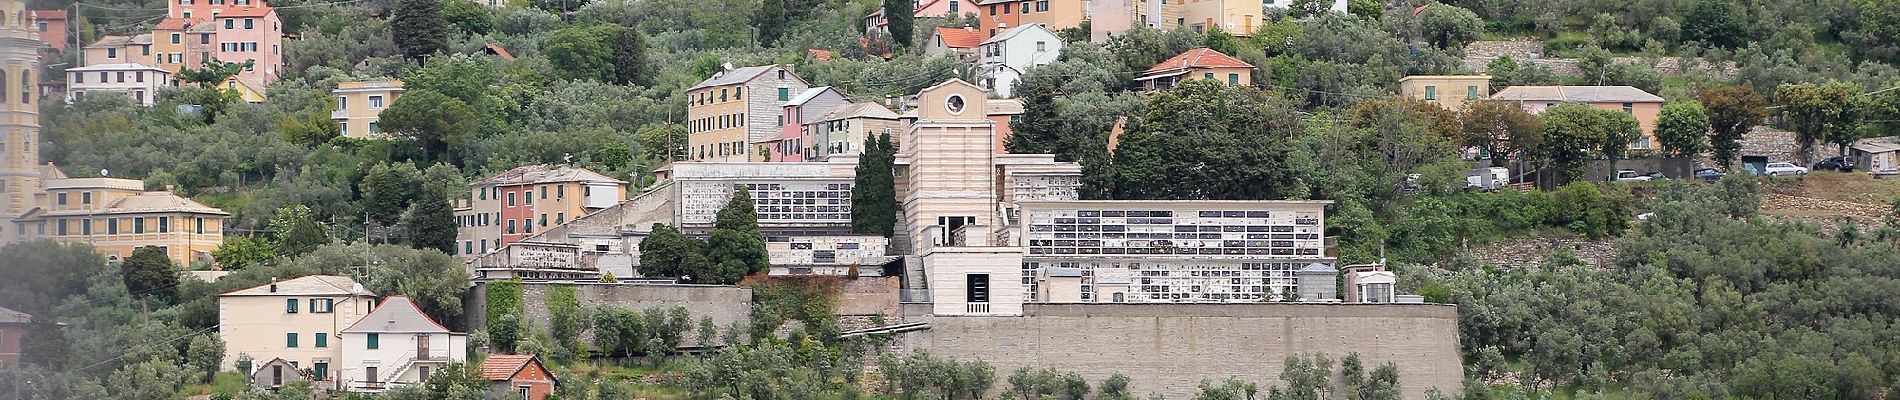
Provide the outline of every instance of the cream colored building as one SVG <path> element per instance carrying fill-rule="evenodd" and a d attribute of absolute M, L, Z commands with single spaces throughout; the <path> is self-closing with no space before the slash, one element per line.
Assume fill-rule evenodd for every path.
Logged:
<path fill-rule="evenodd" d="M 16 230 L 24 232 L 23 238 L 46 238 L 60 241 L 90 244 L 110 260 L 120 260 L 130 256 L 138 247 L 159 246 L 180 268 L 211 261 L 210 254 L 222 244 L 224 220 L 230 215 L 222 210 L 206 206 L 166 191 L 145 191 L 143 181 L 114 178 L 62 178 L 45 180 L 43 206 L 32 210 L 13 220 Z"/>
<path fill-rule="evenodd" d="M 459 201 L 454 211 L 457 224 L 457 250 L 451 253 L 465 259 L 484 254 L 533 235 L 540 230 L 561 225 L 583 216 L 618 204 L 626 198 L 627 182 L 581 168 L 562 165 L 527 165 L 508 170 L 484 180 L 470 184 L 468 198 Z"/>
<path fill-rule="evenodd" d="M 1466 103 L 1490 98 L 1490 76 L 1484 75 L 1417 75 L 1400 78 L 1400 95 L 1406 98 L 1426 101 L 1454 112 L 1462 111 Z"/>
<path fill-rule="evenodd" d="M 747 162 L 765 161 L 771 143 L 779 137 L 784 104 L 810 88 L 810 84 L 793 73 L 787 65 L 764 65 L 724 70 L 685 90 L 688 98 L 687 117 L 688 141 L 686 151 L 688 161 Z"/>
<path fill-rule="evenodd" d="M 385 137 L 378 125 L 380 112 L 398 99 L 404 91 L 402 82 L 398 80 L 340 82 L 334 91 L 337 101 L 337 109 L 331 113 L 332 119 L 338 122 L 341 136 L 355 138 Z"/>
<path fill-rule="evenodd" d="M 43 193 L 42 181 L 48 172 L 55 171 L 40 164 L 39 110 L 35 94 L 39 80 L 41 43 L 37 31 L 27 24 L 11 23 L 0 17 L 0 245 L 22 239 L 23 225 L 15 223 L 14 219 L 38 206 Z M 0 11 L 8 15 L 20 15 L 27 12 L 25 2 L 10 0 L 0 3 Z"/>
<path fill-rule="evenodd" d="M 337 375 L 345 391 L 380 392 L 391 387 L 417 384 L 427 381 L 434 372 L 447 365 L 467 362 L 467 334 L 453 332 L 423 313 L 413 301 L 403 296 L 390 296 L 359 321 L 342 330 L 342 361 Z"/>
<path fill-rule="evenodd" d="M 342 368 L 344 342 L 340 336 L 343 331 L 369 313 L 375 304 L 375 296 L 348 276 L 311 275 L 221 294 L 219 298 L 219 336 L 225 343 L 225 351 L 220 370 L 233 371 L 239 358 L 248 355 L 256 368 L 273 359 L 282 358 L 298 368 L 310 370 L 312 381 L 334 381 Z M 249 374 L 254 371 L 238 371 Z"/>
<path fill-rule="evenodd" d="M 67 102 L 71 103 L 90 95 L 98 95 L 111 92 L 121 93 L 133 99 L 134 103 L 141 106 L 153 106 L 157 101 L 158 93 L 161 88 L 173 86 L 172 74 L 164 69 L 147 65 L 125 63 L 127 64 L 98 64 L 67 69 Z"/>
<path fill-rule="evenodd" d="M 108 36 L 102 37 L 82 49 L 82 65 L 120 64 L 131 63 L 146 65 L 154 65 L 153 36 L 148 33 L 134 36 Z"/>
<path fill-rule="evenodd" d="M 1209 80 L 1224 83 L 1230 86 L 1252 86 L 1251 74 L 1255 66 L 1215 50 L 1207 48 L 1196 48 L 1184 52 L 1154 65 L 1134 80 L 1148 90 L 1170 90 L 1186 80 Z"/>

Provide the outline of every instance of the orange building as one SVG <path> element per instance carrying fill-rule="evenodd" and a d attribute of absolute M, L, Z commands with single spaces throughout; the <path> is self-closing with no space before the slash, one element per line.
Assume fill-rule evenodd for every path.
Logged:
<path fill-rule="evenodd" d="M 33 10 L 28 13 L 32 20 L 33 28 L 39 39 L 49 47 L 58 50 L 64 51 L 68 45 L 68 39 L 67 30 L 68 18 L 66 10 Z"/>
<path fill-rule="evenodd" d="M 1550 107 L 1565 103 L 1576 103 L 1585 104 L 1597 109 L 1619 111 L 1629 114 L 1637 119 L 1642 130 L 1642 136 L 1631 142 L 1629 148 L 1636 150 L 1658 149 L 1660 144 L 1654 137 L 1655 126 L 1665 99 L 1637 88 L 1629 86 L 1510 86 L 1489 97 L 1493 100 L 1510 101 L 1515 102 L 1532 114 L 1538 114 Z"/>

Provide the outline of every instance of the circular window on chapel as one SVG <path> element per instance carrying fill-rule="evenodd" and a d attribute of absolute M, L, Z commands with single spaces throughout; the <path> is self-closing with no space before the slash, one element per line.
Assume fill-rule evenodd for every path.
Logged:
<path fill-rule="evenodd" d="M 954 95 L 949 96 L 945 104 L 947 111 L 954 115 L 961 114 L 966 106 L 965 101 L 962 96 L 953 94 Z"/>

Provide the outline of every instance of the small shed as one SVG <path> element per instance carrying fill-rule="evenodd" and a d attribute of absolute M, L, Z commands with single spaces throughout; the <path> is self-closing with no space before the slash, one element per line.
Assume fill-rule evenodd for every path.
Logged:
<path fill-rule="evenodd" d="M 294 364 L 281 358 L 275 358 L 260 365 L 251 373 L 249 381 L 252 388 L 275 389 L 283 387 L 292 383 L 307 380 L 299 368 Z"/>
<path fill-rule="evenodd" d="M 513 394 L 518 395 L 527 400 L 544 400 L 551 395 L 558 384 L 558 380 L 535 355 L 491 355 L 482 362 L 480 369 L 481 378 L 492 383 L 489 392 L 490 399 Z"/>
<path fill-rule="evenodd" d="M 1888 174 L 1900 172 L 1900 143 L 1896 143 L 1893 138 L 1863 140 L 1852 146 L 1852 153 L 1857 165 L 1864 166 L 1867 171 L 1879 174 Z"/>

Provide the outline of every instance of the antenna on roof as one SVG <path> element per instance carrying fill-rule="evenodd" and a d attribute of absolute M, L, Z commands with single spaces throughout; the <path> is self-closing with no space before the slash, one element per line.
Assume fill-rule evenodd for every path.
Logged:
<path fill-rule="evenodd" d="M 100 177 L 108 177 L 110 172 L 106 169 L 102 168 L 99 173 Z"/>

